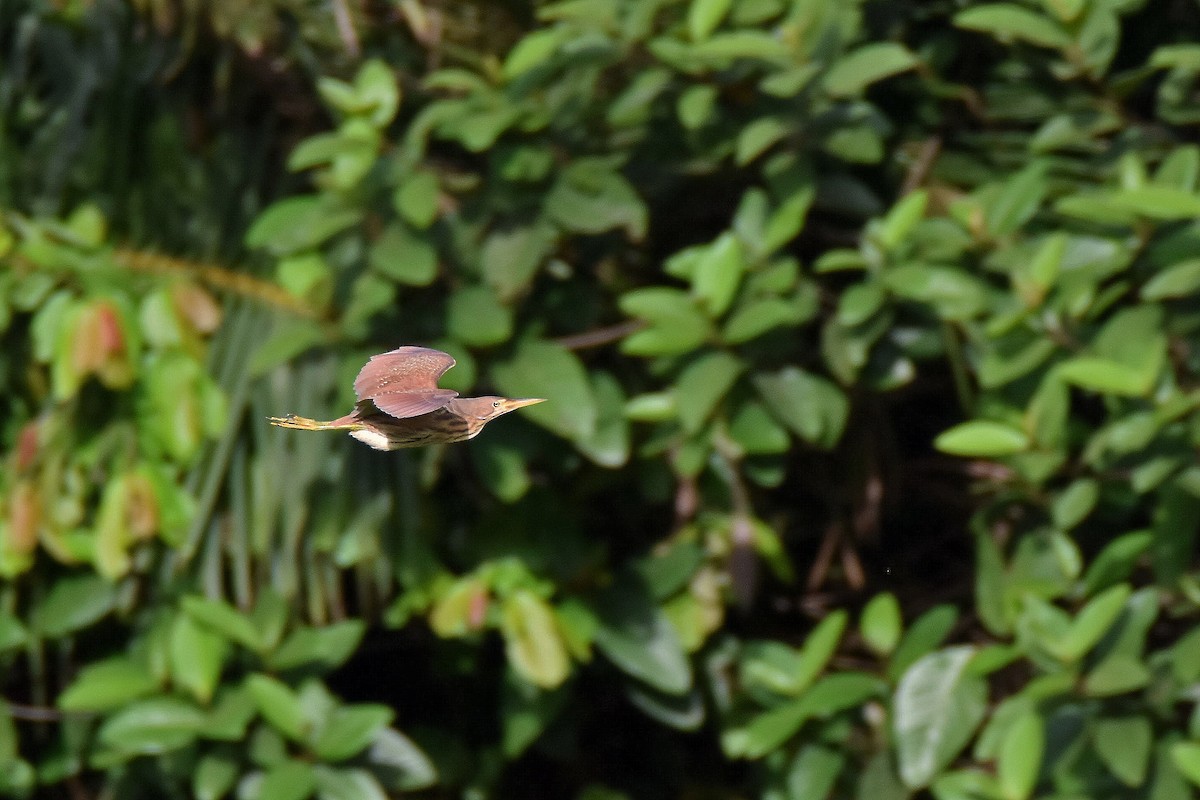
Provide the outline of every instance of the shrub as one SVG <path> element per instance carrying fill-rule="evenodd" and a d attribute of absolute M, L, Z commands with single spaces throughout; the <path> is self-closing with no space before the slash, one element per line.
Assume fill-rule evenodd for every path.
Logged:
<path fill-rule="evenodd" d="M 7 380 L 0 567 L 6 573 L 0 641 L 16 703 L 0 734 L 10 792 L 61 782 L 209 797 L 382 797 L 386 791 L 482 795 L 860 797 L 1188 796 L 1200 777 L 1200 736 L 1186 720 L 1197 675 L 1193 554 L 1200 515 L 1197 315 L 1200 149 L 1189 141 L 1198 26 L 1183 6 L 1103 3 L 916 5 L 777 2 L 581 0 L 529 7 L 531 21 L 464 4 L 439 42 L 422 6 L 400 6 L 435 66 L 420 74 L 410 42 L 365 12 L 348 20 L 367 56 L 349 66 L 300 35 L 284 47 L 268 12 L 225 47 L 270 47 L 297 81 L 316 57 L 315 91 L 331 122 L 288 150 L 294 185 L 247 224 L 243 269 L 115 246 L 148 230 L 116 188 L 85 176 L 67 195 L 99 196 L 68 214 L 29 213 L 28 185 L 10 181 L 0 289 Z M 343 414 L 364 357 L 409 341 L 441 347 L 459 360 L 444 385 L 548 398 L 463 446 L 379 455 L 338 440 L 266 429 L 264 416 Z M 36 87 L 9 79 L 33 110 L 6 109 L 10 158 L 36 107 Z M 29 10 L 19 18 L 53 42 L 67 22 Z M 472 12 L 494 23 L 462 49 L 462 20 Z M 171 156 L 197 170 L 205 159 L 169 137 Z M 31 721 L 47 703 L 59 709 L 50 737 Z M 245 159 L 250 138 L 233 132 L 228 149 Z M 233 29 L 216 9 L 207 17 L 217 34 Z M 210 216 L 200 242 L 222 238 Z"/>

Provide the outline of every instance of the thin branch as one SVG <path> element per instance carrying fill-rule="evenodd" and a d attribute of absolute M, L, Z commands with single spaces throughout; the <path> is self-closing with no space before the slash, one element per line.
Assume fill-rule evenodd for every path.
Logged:
<path fill-rule="evenodd" d="M 353 24 L 352 18 L 346 5 L 346 0 L 334 0 L 332 6 L 335 22 L 340 36 L 349 54 L 355 57 L 359 56 L 361 50 L 358 36 Z"/>
<path fill-rule="evenodd" d="M 901 195 L 906 195 L 923 185 L 942 147 L 942 141 L 940 137 L 934 136 L 924 141 L 921 145 L 914 160 L 910 165 L 901 187 Z"/>
<path fill-rule="evenodd" d="M 640 320 L 631 320 L 609 326 L 555 339 L 555 343 L 569 350 L 578 350 L 601 346 L 617 341 L 645 327 L 646 323 Z"/>
<path fill-rule="evenodd" d="M 64 711 L 50 707 L 22 704 L 9 701 L 2 702 L 11 717 L 27 721 L 38 722 L 58 722 L 71 718 L 82 718 L 94 716 L 94 712 L 72 711 Z"/>
<path fill-rule="evenodd" d="M 319 311 L 304 303 L 274 283 L 218 265 L 173 257 L 153 252 L 122 248 L 117 248 L 112 252 L 113 260 L 122 267 L 134 271 L 162 275 L 183 275 L 202 282 L 215 289 L 227 292 L 279 308 L 309 319 L 322 319 L 323 315 Z"/>

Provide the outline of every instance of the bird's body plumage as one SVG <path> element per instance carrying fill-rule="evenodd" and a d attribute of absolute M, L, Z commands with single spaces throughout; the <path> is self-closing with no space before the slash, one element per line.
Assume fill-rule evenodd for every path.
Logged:
<path fill-rule="evenodd" d="M 515 400 L 497 397 L 460 398 L 455 391 L 438 387 L 437 380 L 457 362 L 448 354 L 428 348 L 407 346 L 372 357 L 355 378 L 354 388 L 358 401 L 352 413 L 331 421 L 322 422 L 292 415 L 269 419 L 276 426 L 306 430 L 348 430 L 352 437 L 379 451 L 463 441 L 474 438 L 488 421 L 517 408 L 538 403 L 541 399 Z"/>

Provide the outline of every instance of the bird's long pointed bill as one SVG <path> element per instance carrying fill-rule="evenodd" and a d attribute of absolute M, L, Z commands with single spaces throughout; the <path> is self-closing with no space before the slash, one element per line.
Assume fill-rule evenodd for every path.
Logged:
<path fill-rule="evenodd" d="M 519 408 L 545 402 L 546 398 L 531 398 L 527 399 L 509 399 L 505 400 L 505 412 L 512 411 Z"/>

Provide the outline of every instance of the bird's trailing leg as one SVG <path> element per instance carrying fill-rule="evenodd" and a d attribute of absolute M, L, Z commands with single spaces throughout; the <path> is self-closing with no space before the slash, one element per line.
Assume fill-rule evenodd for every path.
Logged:
<path fill-rule="evenodd" d="M 347 415 L 331 421 L 319 421 L 290 414 L 284 417 L 269 417 L 268 421 L 273 425 L 286 428 L 305 430 L 359 430 L 363 428 L 362 424 L 351 416 Z"/>

